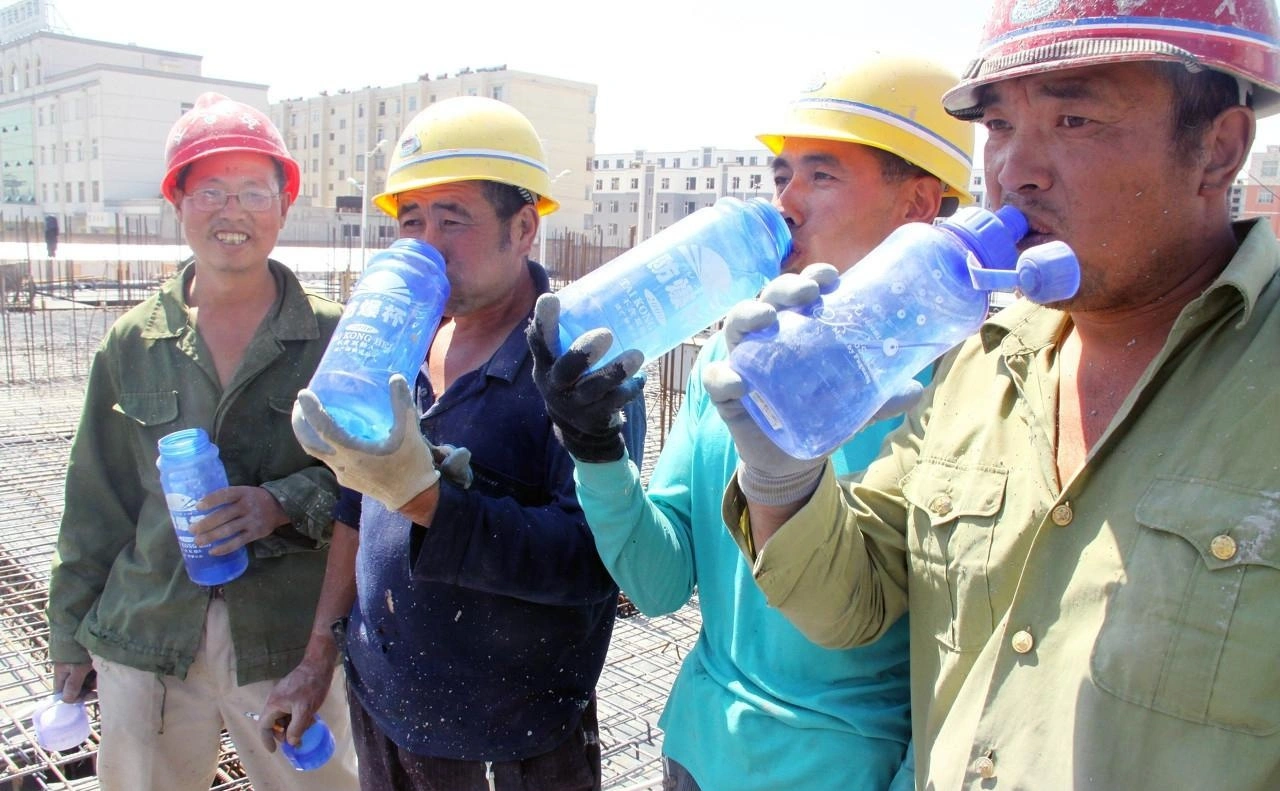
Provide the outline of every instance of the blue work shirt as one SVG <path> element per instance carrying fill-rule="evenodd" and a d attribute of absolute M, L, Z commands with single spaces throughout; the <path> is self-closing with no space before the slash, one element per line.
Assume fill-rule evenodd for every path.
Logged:
<path fill-rule="evenodd" d="M 435 443 L 468 447 L 475 481 L 466 491 L 442 478 L 439 505 L 431 527 L 423 528 L 371 498 L 345 491 L 334 517 L 361 530 L 356 563 L 357 596 L 347 629 L 347 682 L 380 729 L 400 747 L 418 755 L 475 761 L 502 761 L 533 757 L 555 748 L 576 729 L 603 667 L 616 611 L 617 588 L 600 560 L 576 496 L 572 461 L 557 439 L 532 376 L 532 361 L 521 323 L 483 366 L 460 377 L 438 398 L 424 375 L 417 378 L 422 432 Z M 545 270 L 531 262 L 530 273 L 540 294 L 549 289 Z M 633 426 L 643 432 L 643 407 Z M 642 433 L 635 441 L 637 458 L 643 444 Z"/>

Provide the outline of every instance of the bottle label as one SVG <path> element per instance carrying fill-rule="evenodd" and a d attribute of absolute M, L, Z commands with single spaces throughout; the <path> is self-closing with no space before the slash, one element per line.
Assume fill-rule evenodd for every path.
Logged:
<path fill-rule="evenodd" d="M 643 278 L 623 277 L 617 281 L 613 295 L 606 297 L 606 309 L 613 314 L 616 329 L 633 337 L 641 337 L 671 322 L 674 316 L 694 304 L 702 293 L 705 299 L 714 300 L 716 295 L 726 293 L 730 276 L 728 264 L 713 249 L 700 245 L 682 245 L 660 255 L 645 264 Z"/>
<path fill-rule="evenodd" d="M 402 296 L 373 293 L 356 293 L 351 299 L 346 310 L 349 320 L 344 323 L 339 334 L 333 337 L 328 348 L 333 353 L 356 359 L 383 359 L 393 353 L 403 327 L 408 323 L 411 313 L 410 300 Z"/>
<path fill-rule="evenodd" d="M 217 509 L 203 510 L 194 507 L 198 500 L 181 494 L 167 494 L 166 500 L 182 554 L 187 559 L 202 560 L 208 557 L 210 546 L 200 546 L 196 544 L 195 538 L 190 529 L 191 525 Z"/>

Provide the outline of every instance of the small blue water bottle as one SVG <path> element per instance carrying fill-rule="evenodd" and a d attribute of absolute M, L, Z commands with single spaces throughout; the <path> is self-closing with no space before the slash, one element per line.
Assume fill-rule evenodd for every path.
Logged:
<path fill-rule="evenodd" d="M 249 560 L 247 549 L 243 546 L 226 555 L 212 555 L 209 551 L 230 539 L 225 539 L 206 546 L 198 546 L 189 526 L 214 510 L 200 510 L 196 504 L 205 496 L 228 486 L 228 480 L 217 449 L 203 428 L 192 428 L 171 433 L 159 439 L 157 464 L 161 482 L 188 576 L 198 585 L 207 586 L 221 585 L 236 579 L 246 570 Z"/>
<path fill-rule="evenodd" d="M 748 387 L 742 403 L 759 427 L 780 448 L 797 459 L 812 459 L 829 454 L 860 430 L 890 398 L 927 365 L 977 331 L 988 314 L 990 290 L 1017 290 L 1033 302 L 1046 303 L 1070 298 L 1079 286 L 1079 266 L 1072 251 L 1062 242 L 1052 242 L 1018 253 L 1017 244 L 1027 232 L 1027 219 L 1014 207 L 1003 207 L 995 213 L 970 206 L 936 225 L 912 223 L 900 227 L 838 279 L 835 288 L 803 308 L 779 311 L 776 328 L 748 335 L 734 348 L 729 362 Z"/>
<path fill-rule="evenodd" d="M 782 261 L 791 253 L 791 234 L 781 214 L 767 200 L 756 198 L 746 202 L 727 196 L 681 220 L 558 292 L 561 307 L 560 338 L 562 351 L 586 331 L 607 327 L 614 335 L 614 345 L 595 365 L 597 369 L 628 349 L 639 349 L 649 363 L 720 319 L 738 302 L 755 296 L 764 285 L 779 274 Z"/>
<path fill-rule="evenodd" d="M 412 387 L 443 314 L 450 291 L 443 257 L 433 246 L 415 239 L 401 239 L 371 257 L 350 298 L 326 350 L 308 386 L 335 422 L 354 437 L 376 441 L 389 435 L 394 421 L 387 383 L 393 373 L 403 374 Z"/>

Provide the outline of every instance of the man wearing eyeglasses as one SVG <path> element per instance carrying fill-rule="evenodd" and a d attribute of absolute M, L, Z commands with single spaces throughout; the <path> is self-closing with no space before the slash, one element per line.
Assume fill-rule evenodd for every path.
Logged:
<path fill-rule="evenodd" d="M 48 613 L 55 689 L 69 702 L 83 697 L 96 670 L 102 724 L 97 774 L 103 791 L 208 791 L 216 774 L 221 730 L 228 731 L 255 789 L 358 788 L 341 681 L 332 686 L 319 712 L 335 735 L 336 753 L 322 768 L 302 774 L 263 746 L 252 718 L 276 681 L 302 659 L 325 566 L 337 485 L 332 473 L 304 452 L 293 436 L 289 414 L 297 390 L 305 387 L 341 314 L 339 305 L 305 292 L 289 269 L 269 258 L 299 187 L 299 169 L 270 120 L 251 107 L 212 93 L 203 95 L 169 133 L 162 193 L 172 203 L 194 256 L 159 291 L 116 321 L 96 353 L 66 478 L 65 507 L 51 576 Z M 200 545 L 226 540 L 212 552 L 223 555 L 247 545 L 250 563 L 241 577 L 215 588 L 197 586 L 186 573 L 155 468 L 157 439 L 175 430 L 202 427 L 219 449 L 231 486 L 206 496 L 197 507 L 214 511 L 191 527 Z M 288 723 L 291 738 L 311 723 Z"/>

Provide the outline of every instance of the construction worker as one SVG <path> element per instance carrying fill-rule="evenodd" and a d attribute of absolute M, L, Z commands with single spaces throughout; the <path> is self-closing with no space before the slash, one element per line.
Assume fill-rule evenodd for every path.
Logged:
<path fill-rule="evenodd" d="M 194 257 L 155 294 L 119 318 L 96 352 L 67 474 L 64 511 L 50 581 L 48 611 L 55 687 L 67 702 L 82 698 L 91 669 L 96 671 L 102 720 L 97 776 L 104 791 L 208 791 L 218 766 L 220 731 L 227 730 L 255 789 L 355 789 L 357 781 L 341 686 L 326 686 L 320 708 L 335 736 L 336 751 L 326 765 L 304 776 L 260 747 L 257 727 L 244 713 L 256 712 L 275 679 L 302 657 L 323 575 L 337 485 L 332 473 L 305 453 L 293 436 L 287 406 L 309 379 L 339 318 L 340 306 L 304 291 L 291 270 L 269 258 L 299 187 L 299 171 L 277 130 L 259 109 L 207 92 L 174 124 L 168 139 L 162 194 L 174 207 Z M 222 555 L 247 546 L 251 561 L 242 576 L 220 587 L 200 587 L 188 578 L 157 473 L 157 440 L 173 431 L 202 427 L 219 448 L 231 486 L 209 495 L 198 506 L 213 512 L 190 527 L 200 545 L 226 540 L 211 552 Z"/>
<path fill-rule="evenodd" d="M 950 113 L 986 126 L 985 168 L 992 201 L 1023 210 L 1032 231 L 1024 246 L 1058 239 L 1075 249 L 1082 273 L 1078 294 L 1052 307 L 1019 301 L 994 316 L 967 343 L 859 483 L 837 482 L 827 463 L 788 461 L 734 404 L 742 385 L 727 366 L 705 371 L 705 382 L 726 418 L 742 457 L 725 511 L 767 597 L 812 637 L 834 647 L 872 638 L 910 605 L 914 728 L 920 788 L 1277 789 L 1280 783 L 1280 634 L 1273 626 L 1280 579 L 1277 411 L 1280 397 L 1280 249 L 1266 220 L 1232 223 L 1229 197 L 1254 140 L 1255 116 L 1280 109 L 1280 25 L 1274 0 L 1082 0 L 1070 3 L 997 1 L 986 25 L 980 54 L 942 102 Z M 740 333 L 773 325 L 776 306 L 804 302 L 803 289 L 779 287 L 771 302 L 736 306 L 726 323 Z M 790 496 L 764 499 L 782 475 Z"/>
<path fill-rule="evenodd" d="M 400 418 L 390 440 L 371 449 L 336 426 L 310 391 L 299 393 L 294 427 L 305 448 L 334 467 L 340 483 L 355 492 L 339 505 L 333 556 L 313 632 L 323 636 L 332 621 L 350 613 L 344 640 L 350 705 L 363 789 L 367 791 L 518 788 L 539 791 L 600 789 L 602 774 L 594 688 L 604 663 L 616 610 L 617 588 L 600 561 L 574 491 L 571 460 L 557 440 L 533 383 L 524 333 L 537 296 L 550 288 L 546 271 L 528 259 L 542 216 L 556 210 L 541 144 L 530 121 L 509 105 L 488 98 L 460 97 L 433 104 L 415 117 L 400 136 L 377 206 L 396 219 L 401 235 L 430 243 L 444 255 L 451 294 L 414 391 L 397 375 L 390 384 Z M 441 444 L 469 449 L 473 481 L 455 471 L 440 479 L 424 434 Z M 306 676 L 328 671 L 332 648 L 319 649 L 319 663 L 305 662 L 294 672 Z M 311 704 L 281 695 L 267 704 L 270 711 Z"/>
<path fill-rule="evenodd" d="M 619 384 L 630 371 L 627 362 L 578 378 L 613 338 L 585 335 L 558 357 L 558 306 L 554 297 L 542 297 L 530 336 L 539 388 L 575 462 L 578 491 L 604 563 L 639 610 L 654 616 L 678 610 L 697 588 L 703 627 L 677 678 L 661 719 L 667 791 L 750 791 L 911 788 L 907 623 L 889 624 L 875 645 L 834 652 L 813 644 L 773 609 L 750 581 L 751 570 L 721 525 L 721 494 L 737 462 L 737 452 L 701 385 L 701 369 L 726 355 L 725 338 L 718 333 L 702 351 L 689 377 L 684 399 L 645 492 L 637 468 L 626 460 L 612 411 L 630 385 Z M 791 229 L 795 249 L 784 265 L 792 270 L 827 261 L 843 272 L 902 223 L 929 221 L 967 200 L 973 129 L 947 116 L 936 101 L 955 76 L 921 59 L 884 55 L 809 88 L 760 140 L 774 153 L 775 202 Z M 873 458 L 882 438 L 900 419 L 872 424 L 838 451 L 840 470 L 858 472 Z"/>

